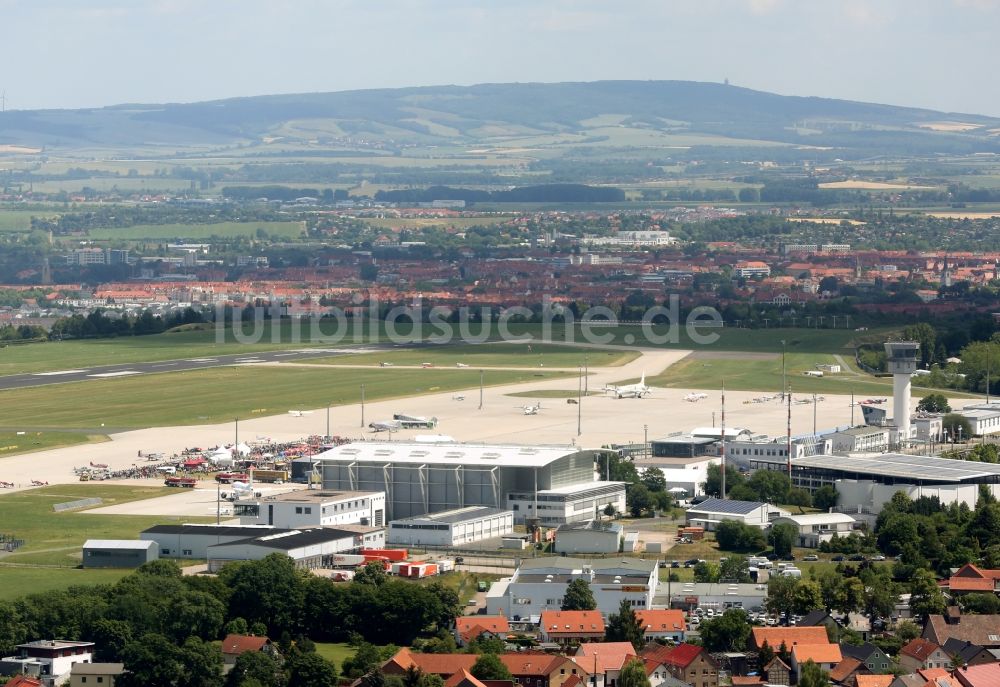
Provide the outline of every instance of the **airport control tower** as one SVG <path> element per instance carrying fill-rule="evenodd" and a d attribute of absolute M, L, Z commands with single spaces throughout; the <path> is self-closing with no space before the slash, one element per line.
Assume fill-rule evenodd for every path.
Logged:
<path fill-rule="evenodd" d="M 910 413 L 911 379 L 917 368 L 919 342 L 903 341 L 884 343 L 887 360 L 887 369 L 893 376 L 893 420 L 899 432 L 898 441 L 900 445 L 905 445 L 909 442 L 910 430 Z"/>

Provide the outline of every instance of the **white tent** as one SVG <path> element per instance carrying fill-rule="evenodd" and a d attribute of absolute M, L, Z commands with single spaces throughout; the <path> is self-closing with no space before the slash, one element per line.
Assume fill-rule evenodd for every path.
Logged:
<path fill-rule="evenodd" d="M 241 443 L 236 446 L 236 450 L 239 455 L 249 455 L 251 451 L 250 446 L 245 443 Z"/>

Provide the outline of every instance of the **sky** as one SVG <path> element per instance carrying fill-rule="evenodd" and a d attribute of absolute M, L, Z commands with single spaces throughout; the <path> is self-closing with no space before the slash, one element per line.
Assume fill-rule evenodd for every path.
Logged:
<path fill-rule="evenodd" d="M 993 34 L 1000 25 L 1000 0 L 0 0 L 0 86 L 8 109 L 95 107 L 123 103 L 186 102 L 252 95 L 449 84 L 578 81 L 613 79 L 723 81 L 736 85 L 790 95 L 831 97 L 1000 116 L 1000 89 L 995 87 L 1000 59 Z"/>

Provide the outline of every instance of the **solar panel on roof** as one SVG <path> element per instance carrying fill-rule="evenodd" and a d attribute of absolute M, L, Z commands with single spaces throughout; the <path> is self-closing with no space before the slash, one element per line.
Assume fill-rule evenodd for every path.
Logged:
<path fill-rule="evenodd" d="M 765 504 L 758 502 L 737 501 L 717 499 L 709 499 L 690 509 L 697 512 L 706 512 L 723 513 L 744 515 L 750 513 Z"/>

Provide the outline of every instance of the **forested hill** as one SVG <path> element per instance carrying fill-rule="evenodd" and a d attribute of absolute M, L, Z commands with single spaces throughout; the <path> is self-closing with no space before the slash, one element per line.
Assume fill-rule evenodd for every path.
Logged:
<path fill-rule="evenodd" d="M 1000 119 L 911 108 L 811 97 L 784 96 L 723 84 L 676 81 L 603 81 L 583 83 L 486 84 L 467 87 L 449 86 L 261 96 L 185 104 L 123 105 L 96 109 L 17 111 L 0 112 L 0 144 L 56 148 L 158 145 L 209 145 L 248 144 L 277 140 L 318 144 L 363 141 L 387 146 L 488 144 L 523 139 L 527 145 L 578 141 L 582 146 L 621 139 L 622 146 L 641 145 L 650 134 L 673 136 L 695 145 L 749 145 L 753 142 L 893 150 L 900 152 L 1000 152 Z"/>

